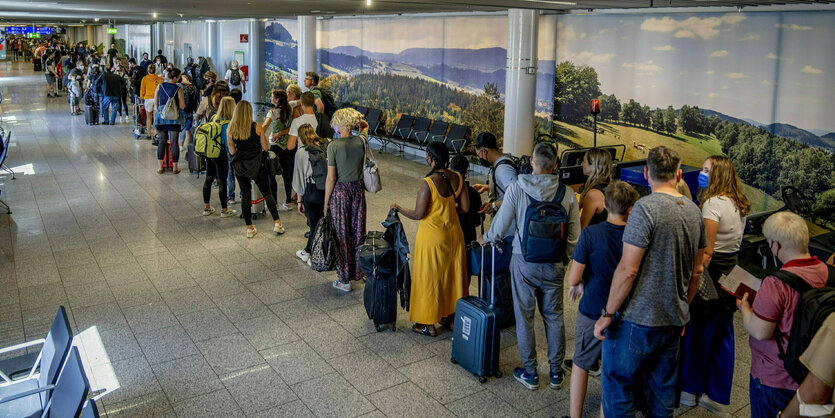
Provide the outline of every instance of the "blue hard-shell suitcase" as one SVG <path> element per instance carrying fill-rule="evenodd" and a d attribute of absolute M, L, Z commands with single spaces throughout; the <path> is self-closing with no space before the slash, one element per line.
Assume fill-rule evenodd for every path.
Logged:
<path fill-rule="evenodd" d="M 455 321 L 453 329 L 451 362 L 458 364 L 479 378 L 479 383 L 485 383 L 488 376 L 502 377 L 499 368 L 500 340 L 500 325 L 498 319 L 498 308 L 492 303 L 495 299 L 495 270 L 492 270 L 494 280 L 491 280 L 490 293 L 490 302 L 480 297 L 470 296 L 458 300 L 456 307 Z M 491 259 L 495 260 L 495 248 L 491 245 Z M 482 268 L 480 279 L 480 285 L 484 284 L 484 273 Z M 486 289 L 485 285 L 479 289 Z"/>

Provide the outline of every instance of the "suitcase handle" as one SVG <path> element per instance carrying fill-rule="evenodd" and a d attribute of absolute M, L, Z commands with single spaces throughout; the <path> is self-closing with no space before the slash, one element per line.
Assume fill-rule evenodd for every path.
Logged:
<path fill-rule="evenodd" d="M 494 306 L 495 294 L 495 253 L 496 249 L 493 243 L 491 241 L 489 245 L 491 249 L 491 271 L 492 277 L 490 289 L 490 295 L 489 306 L 492 307 Z M 482 246 L 481 257 L 481 268 L 480 270 L 479 293 L 481 297 L 481 292 L 484 286 L 484 251 Z"/>

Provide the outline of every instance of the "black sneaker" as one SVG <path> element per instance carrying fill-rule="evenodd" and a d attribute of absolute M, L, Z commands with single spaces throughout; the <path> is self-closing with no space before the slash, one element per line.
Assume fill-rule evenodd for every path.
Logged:
<path fill-rule="evenodd" d="M 158 146 L 159 144 L 159 142 L 155 139 L 153 140 L 152 140 L 151 144 L 154 146 Z"/>

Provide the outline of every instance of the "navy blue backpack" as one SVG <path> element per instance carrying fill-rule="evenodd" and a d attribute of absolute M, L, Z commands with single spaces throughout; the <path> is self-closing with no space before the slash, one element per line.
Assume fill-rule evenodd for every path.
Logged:
<path fill-rule="evenodd" d="M 551 201 L 539 201 L 526 194 L 530 202 L 525 212 L 523 234 L 520 238 L 524 260 L 531 263 L 552 263 L 564 261 L 565 243 L 565 230 L 568 219 L 568 215 L 562 204 L 566 188 L 564 184 L 560 183 L 555 196 Z"/>

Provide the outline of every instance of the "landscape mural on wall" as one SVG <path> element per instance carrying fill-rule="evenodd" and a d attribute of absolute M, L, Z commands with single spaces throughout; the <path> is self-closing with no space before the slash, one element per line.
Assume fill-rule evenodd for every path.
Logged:
<path fill-rule="evenodd" d="M 780 203 L 764 196 L 778 196 L 782 186 L 793 185 L 816 199 L 815 208 L 818 215 L 835 214 L 835 119 L 831 118 L 835 95 L 835 51 L 827 44 L 834 36 L 835 12 L 780 13 L 749 13 L 540 15 L 536 117 L 536 130 L 550 133 L 564 147 L 591 147 L 593 134 L 587 109 L 590 98 L 602 98 L 603 111 L 598 129 L 598 144 L 620 143 L 627 146 L 626 159 L 643 158 L 648 149 L 661 143 L 678 149 L 687 165 L 699 165 L 708 155 L 724 153 L 733 158 L 757 209 L 775 208 Z M 390 128 L 402 112 L 471 126 L 473 134 L 488 130 L 502 136 L 507 17 L 499 15 L 333 19 L 318 21 L 318 70 L 338 101 L 383 109 Z M 267 70 L 269 88 L 296 81 L 296 21 L 267 22 Z"/>

